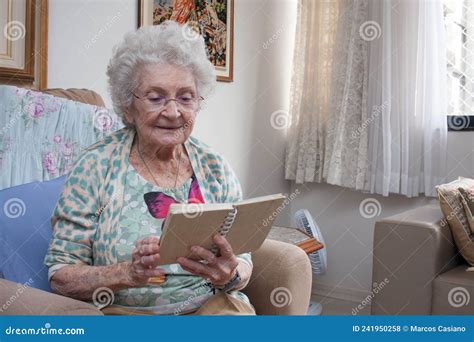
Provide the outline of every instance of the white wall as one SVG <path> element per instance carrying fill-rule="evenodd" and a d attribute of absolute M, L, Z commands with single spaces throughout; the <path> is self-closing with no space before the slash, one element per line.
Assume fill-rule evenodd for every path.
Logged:
<path fill-rule="evenodd" d="M 86 88 L 94 90 L 102 96 L 108 105 L 110 105 L 110 98 L 107 90 L 106 67 L 111 56 L 113 46 L 120 41 L 124 33 L 137 27 L 137 0 L 95 0 L 91 1 L 71 0 L 49 0 L 49 6 L 48 87 L 73 88 Z"/>
<path fill-rule="evenodd" d="M 208 100 L 199 115 L 194 134 L 215 148 L 225 156 L 234 168 L 241 181 L 245 197 L 288 191 L 290 186 L 283 176 L 284 148 L 284 131 L 273 129 L 270 123 L 271 114 L 277 110 L 288 109 L 287 97 L 290 73 L 291 51 L 288 47 L 294 35 L 294 18 L 295 0 L 276 0 L 270 1 L 236 0 L 235 5 L 234 64 L 234 83 L 219 82 L 214 96 Z M 101 94 L 107 105 L 112 105 L 107 90 L 106 68 L 113 47 L 122 37 L 125 32 L 137 28 L 137 0 L 93 0 L 89 1 L 69 0 L 50 0 L 49 67 L 49 87 L 72 87 L 92 89 Z M 287 213 L 280 222 L 287 223 Z"/>

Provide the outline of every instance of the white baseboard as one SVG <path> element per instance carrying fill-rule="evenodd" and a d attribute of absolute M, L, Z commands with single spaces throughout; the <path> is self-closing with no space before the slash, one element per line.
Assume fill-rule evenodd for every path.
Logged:
<path fill-rule="evenodd" d="M 312 288 L 312 294 L 324 297 L 348 301 L 356 303 L 360 303 L 370 295 L 370 292 L 358 289 L 350 288 L 329 286 L 329 285 L 318 283 L 313 281 Z"/>

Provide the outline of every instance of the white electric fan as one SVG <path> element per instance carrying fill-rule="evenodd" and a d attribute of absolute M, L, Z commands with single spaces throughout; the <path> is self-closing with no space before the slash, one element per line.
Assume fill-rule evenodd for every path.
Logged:
<path fill-rule="evenodd" d="M 304 209 L 301 209 L 296 212 L 294 217 L 297 227 L 304 230 L 318 241 L 322 243 L 325 247 L 319 250 L 309 254 L 313 274 L 318 275 L 322 275 L 326 273 L 327 267 L 327 257 L 326 246 L 321 231 L 308 210 Z M 322 304 L 312 301 L 311 300 L 307 315 L 320 315 L 322 311 Z"/>

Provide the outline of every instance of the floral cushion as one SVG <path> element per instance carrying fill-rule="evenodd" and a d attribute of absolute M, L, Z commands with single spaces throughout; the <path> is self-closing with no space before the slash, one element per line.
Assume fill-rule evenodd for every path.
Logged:
<path fill-rule="evenodd" d="M 0 151 L 0 189 L 6 188 L 35 181 L 43 181 L 52 179 L 68 173 L 81 151 L 90 145 L 123 126 L 116 114 L 112 111 L 106 108 L 89 105 L 53 96 L 32 90 L 2 85 L 0 89 Z"/>
<path fill-rule="evenodd" d="M 441 209 L 451 229 L 455 243 L 460 253 L 471 266 L 474 266 L 474 234 L 471 230 L 465 210 L 462 202 L 462 198 L 459 189 L 460 188 L 466 189 L 474 187 L 474 179 L 459 177 L 459 179 L 449 183 L 438 186 L 437 190 L 440 203 Z"/>
<path fill-rule="evenodd" d="M 471 234 L 474 234 L 474 186 L 473 186 L 469 188 L 459 188 L 460 194 L 461 194 L 461 198 L 464 208 L 469 224 L 471 232 Z"/>

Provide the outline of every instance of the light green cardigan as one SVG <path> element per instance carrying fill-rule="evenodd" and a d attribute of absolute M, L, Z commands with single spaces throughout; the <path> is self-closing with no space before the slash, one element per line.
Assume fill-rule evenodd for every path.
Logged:
<path fill-rule="evenodd" d="M 78 160 L 68 176 L 52 217 L 53 236 L 44 262 L 49 268 L 49 280 L 59 268 L 69 264 L 106 265 L 117 263 L 117 254 L 114 247 L 117 243 L 119 218 L 123 204 L 123 193 L 126 171 L 126 163 L 136 131 L 126 127 L 115 132 L 86 149 Z M 201 191 L 206 202 L 235 202 L 242 199 L 241 186 L 233 170 L 225 160 L 208 146 L 191 136 L 184 144 L 188 154 Z M 252 265 L 250 253 L 237 256 L 241 259 Z"/>

